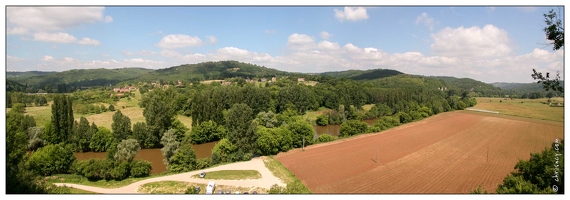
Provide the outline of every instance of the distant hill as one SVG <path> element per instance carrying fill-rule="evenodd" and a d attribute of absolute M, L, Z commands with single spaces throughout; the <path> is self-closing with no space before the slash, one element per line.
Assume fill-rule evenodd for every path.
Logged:
<path fill-rule="evenodd" d="M 27 71 L 25 72 L 6 72 L 6 78 L 16 78 L 14 77 L 24 78 L 36 76 L 40 76 L 54 73 L 58 73 L 57 72 L 53 72 L 35 71 Z"/>
<path fill-rule="evenodd" d="M 541 92 L 545 91 L 542 84 L 534 83 L 511 83 L 499 82 L 495 82 L 497 83 L 492 83 L 490 84 L 494 86 L 500 88 L 504 90 L 511 90 L 517 92 L 523 92 L 521 91 L 528 92 Z M 561 82 L 562 86 L 564 86 L 564 82 L 562 80 Z"/>
<path fill-rule="evenodd" d="M 484 96 L 500 95 L 504 95 L 504 91 L 499 88 L 487 83 L 468 78 L 460 78 L 445 76 L 430 76 L 430 77 L 443 80 L 444 81 L 452 88 L 449 89 L 455 89 L 473 91 L 471 92 L 479 93 Z"/>
<path fill-rule="evenodd" d="M 136 81 L 148 82 L 161 80 L 167 82 L 177 82 L 178 80 L 187 82 L 209 80 L 221 80 L 229 78 L 240 77 L 245 79 L 250 78 L 269 78 L 275 76 L 285 76 L 293 74 L 293 73 L 281 71 L 274 69 L 247 63 L 235 61 L 219 61 L 215 62 L 207 62 L 192 64 L 181 65 L 163 69 L 159 69 L 140 76 L 136 78 Z"/>
<path fill-rule="evenodd" d="M 17 82 L 9 80 L 6 80 L 6 92 L 13 92 L 11 91 L 18 92 L 25 92 L 26 87 L 23 85 Z"/>
<path fill-rule="evenodd" d="M 329 76 L 337 78 L 345 78 L 355 80 L 371 80 L 383 78 L 393 76 L 395 76 L 403 73 L 396 70 L 386 69 L 371 69 L 369 70 L 350 70 L 344 71 L 326 72 L 318 74 L 318 75 Z"/>
<path fill-rule="evenodd" d="M 56 85 L 61 84 L 66 84 L 73 87 L 82 87 L 99 86 L 112 85 L 127 80 L 133 79 L 143 74 L 144 74 L 154 71 L 150 69 L 138 68 L 105 69 L 101 68 L 99 69 L 74 69 L 67 71 L 52 73 L 48 73 L 44 75 L 23 77 L 21 76 L 18 77 L 6 78 L 12 81 L 15 81 L 23 85 L 27 85 L 29 87 L 37 89 L 43 89 L 49 84 L 52 88 L 56 88 Z"/>

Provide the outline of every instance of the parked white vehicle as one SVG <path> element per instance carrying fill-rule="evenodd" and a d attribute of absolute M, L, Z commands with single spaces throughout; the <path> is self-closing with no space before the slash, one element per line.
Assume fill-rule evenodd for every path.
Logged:
<path fill-rule="evenodd" d="M 210 181 L 207 186 L 206 190 L 206 194 L 213 194 L 214 188 L 215 190 L 215 183 L 214 181 Z"/>

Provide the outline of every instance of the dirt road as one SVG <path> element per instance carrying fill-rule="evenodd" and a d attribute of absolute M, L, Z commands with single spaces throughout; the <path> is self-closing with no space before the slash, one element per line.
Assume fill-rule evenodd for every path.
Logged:
<path fill-rule="evenodd" d="M 273 175 L 264 165 L 263 157 L 258 157 L 249 161 L 233 163 L 202 170 L 199 170 L 172 175 L 142 180 L 120 188 L 104 188 L 67 183 L 54 183 L 59 186 L 66 186 L 103 194 L 131 194 L 138 193 L 138 187 L 147 183 L 163 181 L 179 181 L 195 183 L 206 184 L 210 181 L 215 181 L 217 185 L 241 186 L 246 187 L 256 186 L 269 189 L 273 184 L 277 184 L 281 186 L 287 185 L 281 180 Z M 220 170 L 257 170 L 261 175 L 261 179 L 249 180 L 216 180 L 196 178 L 192 178 L 190 177 L 203 171 L 207 172 L 214 171 L 218 171 Z"/>

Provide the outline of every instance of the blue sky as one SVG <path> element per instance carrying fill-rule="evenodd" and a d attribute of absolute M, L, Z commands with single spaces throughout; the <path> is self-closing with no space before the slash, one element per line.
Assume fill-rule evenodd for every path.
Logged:
<path fill-rule="evenodd" d="M 334 6 L 238 7 L 174 7 L 127 6 L 93 7 L 6 7 L 6 71 L 63 71 L 71 69 L 137 67 L 157 69 L 191 63 L 222 60 L 237 60 L 286 71 L 309 72 L 341 71 L 351 69 L 394 69 L 410 74 L 467 77 L 486 82 L 534 82 L 530 76 L 534 67 L 540 71 L 563 72 L 563 50 L 553 51 L 542 31 L 545 24 L 542 14 L 555 7 L 455 6 L 377 6 L 355 7 Z"/>

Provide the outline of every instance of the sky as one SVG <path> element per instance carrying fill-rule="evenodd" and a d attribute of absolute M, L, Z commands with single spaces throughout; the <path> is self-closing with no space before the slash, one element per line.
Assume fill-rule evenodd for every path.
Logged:
<path fill-rule="evenodd" d="M 488 83 L 499 82 L 532 83 L 532 69 L 553 74 L 559 71 L 563 77 L 564 50 L 553 51 L 542 29 L 545 25 L 543 14 L 552 9 L 563 12 L 563 7 L 545 6 L 383 6 L 265 6 L 127 6 L 95 7 L 7 6 L 5 11 L 6 35 L 6 71 L 63 71 L 74 69 L 138 67 L 156 69 L 208 61 L 235 60 L 285 71 L 313 73 L 354 69 L 394 69 L 408 74 L 470 78 Z"/>

